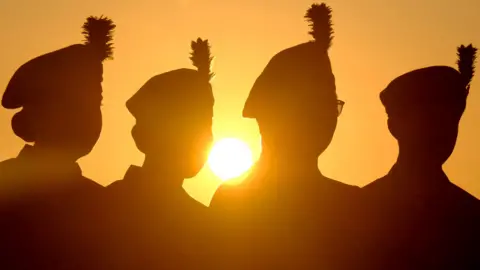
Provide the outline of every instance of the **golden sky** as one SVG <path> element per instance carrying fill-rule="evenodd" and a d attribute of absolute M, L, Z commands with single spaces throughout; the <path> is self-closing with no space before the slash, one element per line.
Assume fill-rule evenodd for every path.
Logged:
<path fill-rule="evenodd" d="M 216 138 L 236 137 L 244 140 L 252 146 L 255 156 L 259 155 L 259 136 L 256 121 L 241 118 L 243 104 L 254 81 L 272 56 L 283 49 L 309 40 L 307 23 L 303 19 L 304 12 L 313 2 L 309 0 L 250 0 L 236 1 L 214 0 L 120 0 L 45 0 L 41 1 L 13 0 L 1 0 L 0 7 L 1 52 L 0 80 L 3 90 L 16 69 L 31 58 L 82 41 L 81 26 L 88 15 L 105 15 L 111 17 L 117 25 L 115 36 L 115 59 L 104 64 L 104 125 L 101 137 L 91 154 L 80 161 L 84 174 L 104 185 L 121 178 L 130 164 L 142 165 L 143 156 L 136 148 L 130 135 L 134 120 L 125 107 L 125 101 L 151 77 L 169 70 L 185 67 L 192 68 L 189 58 L 190 41 L 199 37 L 208 38 L 212 45 L 212 52 L 216 57 L 214 71 L 217 75 L 213 83 L 216 100 L 214 126 Z M 343 182 L 362 186 L 384 175 L 395 161 L 397 154 L 396 143 L 387 130 L 385 113 L 378 97 L 379 92 L 396 76 L 413 69 L 431 65 L 455 65 L 457 45 L 472 42 L 480 47 L 480 2 L 476 0 L 441 1 L 433 0 L 411 0 L 395 1 L 373 0 L 333 0 L 325 2 L 333 8 L 335 38 L 330 53 L 340 99 L 346 101 L 333 142 L 319 160 L 319 167 L 325 175 Z M 480 199 L 480 168 L 477 154 L 480 150 L 480 80 L 477 76 L 473 81 L 466 111 L 461 123 L 459 138 L 455 152 L 445 166 L 447 173 L 452 181 Z M 16 156 L 24 143 L 11 132 L 10 120 L 14 112 L 0 109 L 0 160 Z M 195 178 L 186 180 L 185 187 L 194 198 L 207 204 L 220 181 L 206 168 Z"/>

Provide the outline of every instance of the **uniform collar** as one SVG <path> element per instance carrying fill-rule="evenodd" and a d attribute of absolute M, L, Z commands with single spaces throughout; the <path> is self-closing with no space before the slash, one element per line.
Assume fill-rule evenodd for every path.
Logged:
<path fill-rule="evenodd" d="M 391 177 L 395 179 L 400 179 L 411 178 L 413 179 L 428 178 L 428 180 L 432 180 L 437 182 L 441 181 L 446 182 L 444 181 L 449 181 L 448 176 L 441 170 L 430 173 L 431 172 L 425 172 L 417 170 L 413 171 L 409 171 L 404 169 L 402 170 L 399 166 L 395 164 L 391 169 L 388 174 Z"/>
<path fill-rule="evenodd" d="M 18 194 L 14 193 L 21 198 L 45 198 L 53 196 L 52 198 L 58 198 L 57 195 L 64 195 L 68 197 L 74 196 L 81 193 L 86 188 L 94 185 L 90 179 L 83 177 L 80 167 L 76 162 L 60 164 L 58 164 L 46 158 L 37 151 L 34 146 L 26 145 L 19 153 L 19 154 L 12 162 L 8 169 L 9 173 L 9 181 L 14 181 L 16 186 L 15 189 Z"/>
<path fill-rule="evenodd" d="M 269 163 L 260 161 L 255 166 L 249 179 L 249 180 L 255 186 L 259 185 L 264 186 L 269 189 L 274 188 L 278 188 L 282 190 L 291 191 L 295 190 L 300 186 L 304 187 L 306 185 L 319 185 L 326 183 L 329 179 L 322 174 L 320 170 L 302 171 L 293 171 L 289 172 L 288 170 L 277 168 L 274 166 L 269 166 Z"/>
<path fill-rule="evenodd" d="M 160 196 L 166 192 L 170 195 L 176 194 L 180 194 L 183 196 L 189 196 L 183 188 L 182 186 L 176 186 L 179 184 L 176 182 L 168 182 L 172 180 L 168 176 L 150 175 L 147 174 L 142 167 L 131 165 L 125 174 L 124 178 L 122 182 L 126 183 L 130 186 L 136 188 L 145 189 L 149 191 L 153 194 Z"/>
<path fill-rule="evenodd" d="M 127 181 L 140 180 L 139 178 L 143 178 L 141 167 L 133 165 L 131 165 L 125 174 L 124 179 L 123 181 Z"/>
<path fill-rule="evenodd" d="M 50 160 L 40 155 L 36 150 L 34 146 L 25 145 L 22 150 L 18 153 L 17 159 L 21 161 L 25 161 L 31 163 L 29 166 L 35 173 L 52 175 L 57 176 L 78 176 L 79 178 L 83 178 L 81 169 L 77 162 L 65 163 L 60 166 L 54 162 L 50 162 Z"/>
<path fill-rule="evenodd" d="M 421 191 L 425 191 L 428 193 L 432 193 L 436 190 L 441 190 L 447 186 L 451 183 L 447 175 L 442 171 L 431 172 L 413 171 L 409 171 L 404 169 L 400 169 L 397 165 L 394 165 L 387 175 L 386 178 L 395 186 L 400 189 L 407 190 L 404 192 L 411 192 L 414 190 Z"/>

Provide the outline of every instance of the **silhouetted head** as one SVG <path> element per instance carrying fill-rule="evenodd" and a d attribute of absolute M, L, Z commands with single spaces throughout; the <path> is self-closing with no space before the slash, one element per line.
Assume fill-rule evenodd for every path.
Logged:
<path fill-rule="evenodd" d="M 331 9 L 324 4 L 319 5 L 315 4 L 307 12 L 306 17 L 311 23 L 313 29 L 310 33 L 316 39 L 287 49 L 277 54 L 272 58 L 254 84 L 244 107 L 243 116 L 256 119 L 259 125 L 263 142 L 274 149 L 276 153 L 283 152 L 300 156 L 318 157 L 327 147 L 330 143 L 336 127 L 340 104 L 337 100 L 335 81 L 328 53 L 331 44 L 333 31 L 331 21 Z"/>
<path fill-rule="evenodd" d="M 212 125 L 214 98 L 210 81 L 213 75 L 210 70 L 212 58 L 210 54 L 210 47 L 208 41 L 199 38 L 196 42 L 192 42 L 192 61 L 197 70 L 189 69 L 178 69 L 155 76 L 146 82 L 134 96 L 127 101 L 127 107 L 136 119 L 136 124 L 131 132 L 139 150 L 146 154 L 165 161 L 166 165 L 181 171 L 184 178 L 190 178 L 196 175 L 205 164 L 210 147 L 213 140 Z"/>
<path fill-rule="evenodd" d="M 380 94 L 380 98 L 386 109 L 388 116 L 388 125 L 392 135 L 399 141 L 400 151 L 411 153 L 416 158 L 432 164 L 441 165 L 449 158 L 455 146 L 458 133 L 459 122 L 464 111 L 469 90 L 469 84 L 473 76 L 476 47 L 471 46 L 466 47 L 462 46 L 458 49 L 459 60 L 458 61 L 459 71 L 447 66 L 434 66 L 411 71 L 393 80 Z"/>
<path fill-rule="evenodd" d="M 82 27 L 87 40 L 82 44 L 77 44 L 37 57 L 21 66 L 12 77 L 3 95 L 2 106 L 8 109 L 23 109 L 12 118 L 12 127 L 16 135 L 25 141 L 37 144 L 50 149 L 68 160 L 76 160 L 86 155 L 92 150 L 100 135 L 102 124 L 101 104 L 102 100 L 103 61 L 112 55 L 111 33 L 115 26 L 110 19 L 89 17 Z"/>

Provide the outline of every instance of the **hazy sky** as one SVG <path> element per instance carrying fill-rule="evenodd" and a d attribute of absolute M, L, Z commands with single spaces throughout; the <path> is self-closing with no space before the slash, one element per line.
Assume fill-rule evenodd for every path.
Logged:
<path fill-rule="evenodd" d="M 125 101 L 151 77 L 162 72 L 184 67 L 192 68 L 189 58 L 190 41 L 199 37 L 208 38 L 212 45 L 212 52 L 216 57 L 214 71 L 217 75 L 213 83 L 216 102 L 215 109 L 214 132 L 217 137 L 239 137 L 251 145 L 256 156 L 260 153 L 258 128 L 255 121 L 240 118 L 243 104 L 254 81 L 271 57 L 280 50 L 309 40 L 307 23 L 303 19 L 304 12 L 313 2 L 309 0 L 252 0 L 236 1 L 214 0 L 180 0 L 174 1 L 144 0 L 127 1 L 107 0 L 45 0 L 41 1 L 11 0 L 0 0 L 1 59 L 0 72 L 1 93 L 16 69 L 31 58 L 82 41 L 81 26 L 87 16 L 104 14 L 112 18 L 117 25 L 115 36 L 115 59 L 104 64 L 104 126 L 102 135 L 92 153 L 80 162 L 85 175 L 105 185 L 122 177 L 130 164 L 142 164 L 143 156 L 136 148 L 129 133 L 135 121 L 125 108 Z M 480 2 L 476 0 L 411 0 L 395 1 L 373 0 L 327 0 L 333 9 L 335 37 L 330 53 L 340 99 L 346 101 L 333 142 L 319 160 L 319 167 L 325 175 L 343 182 L 362 186 L 384 175 L 394 162 L 397 154 L 396 143 L 387 130 L 385 113 L 378 97 L 379 92 L 396 76 L 413 69 L 431 65 L 455 65 L 457 46 L 462 43 L 473 43 L 480 47 Z M 466 111 L 461 123 L 460 133 L 456 149 L 446 166 L 446 171 L 453 182 L 480 198 L 480 168 L 477 154 L 480 150 L 480 128 L 480 80 L 477 76 L 473 81 Z M 0 160 L 16 156 L 24 143 L 11 132 L 10 120 L 14 112 L 0 109 Z M 219 182 L 206 167 L 196 178 L 187 180 L 185 186 L 191 195 L 204 203 L 208 202 Z"/>

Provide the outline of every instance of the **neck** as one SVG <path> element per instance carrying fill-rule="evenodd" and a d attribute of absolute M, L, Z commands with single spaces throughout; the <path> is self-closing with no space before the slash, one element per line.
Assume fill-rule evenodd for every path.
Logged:
<path fill-rule="evenodd" d="M 318 168 L 318 157 L 306 157 L 297 153 L 274 151 L 270 148 L 264 146 L 262 152 L 262 156 L 261 158 L 265 165 L 267 165 L 270 171 L 274 171 L 275 174 L 284 177 L 300 177 L 303 175 L 321 174 Z"/>
<path fill-rule="evenodd" d="M 160 182 L 167 185 L 177 185 L 181 187 L 183 183 L 184 179 L 179 171 L 173 163 L 162 157 L 147 155 L 145 155 L 145 160 L 142 167 L 142 170 L 146 176 L 147 175 L 149 179 L 156 182 Z"/>
<path fill-rule="evenodd" d="M 47 162 L 50 164 L 54 164 L 57 166 L 59 166 L 75 164 L 78 161 L 74 158 L 72 158 L 62 149 L 61 149 L 40 143 L 35 143 L 32 147 L 35 152 L 35 155 L 41 157 L 43 161 Z"/>
<path fill-rule="evenodd" d="M 57 151 L 53 148 L 44 146 L 40 144 L 36 144 L 27 149 L 21 150 L 27 153 L 19 155 L 25 155 L 25 158 L 30 159 L 31 166 L 26 173 L 30 174 L 34 174 L 38 177 L 44 180 L 50 181 L 56 185 L 60 183 L 60 185 L 70 183 L 70 181 L 64 181 L 67 179 L 71 180 L 77 177 L 81 177 L 82 172 L 79 166 L 74 159 L 70 159 L 64 152 Z"/>
<path fill-rule="evenodd" d="M 403 149 L 400 149 L 398 158 L 396 163 L 395 168 L 400 171 L 405 172 L 410 175 L 415 176 L 436 175 L 443 174 L 443 164 L 433 162 L 427 157 L 420 155 L 417 153 Z"/>

